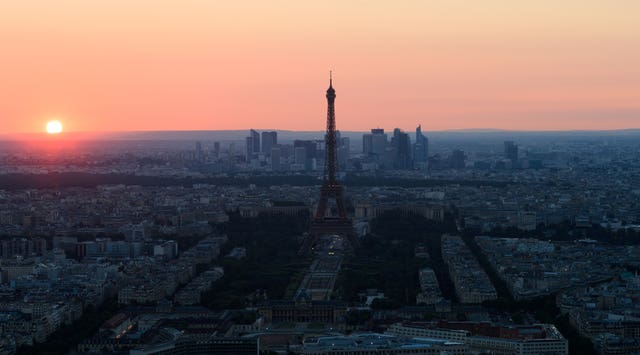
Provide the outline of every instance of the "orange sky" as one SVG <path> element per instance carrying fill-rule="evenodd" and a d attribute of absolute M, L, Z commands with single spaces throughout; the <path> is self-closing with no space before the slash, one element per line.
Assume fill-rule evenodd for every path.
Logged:
<path fill-rule="evenodd" d="M 420 122 L 425 130 L 472 128 L 530 129 L 608 129 L 640 127 L 640 0 L 467 0 L 361 1 L 73 0 L 22 0 L 0 2 L 0 122 L 4 133 L 43 131 L 46 121 L 57 117 L 70 131 L 179 130 L 270 128 L 301 130 L 324 130 L 328 70 L 333 68 L 338 128 L 345 130 L 363 130 L 373 127 L 413 129 Z"/>

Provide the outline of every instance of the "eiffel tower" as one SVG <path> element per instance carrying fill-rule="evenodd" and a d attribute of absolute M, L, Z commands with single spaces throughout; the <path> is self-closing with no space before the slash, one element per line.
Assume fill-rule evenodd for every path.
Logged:
<path fill-rule="evenodd" d="M 328 103 L 326 137 L 326 153 L 323 182 L 320 193 L 320 198 L 316 212 L 312 220 L 308 234 L 303 243 L 299 252 L 301 254 L 306 254 L 310 252 L 322 236 L 331 235 L 338 235 L 344 238 L 348 242 L 350 247 L 354 248 L 358 246 L 358 241 L 354 231 L 351 219 L 347 215 L 344 202 L 343 186 L 336 180 L 337 162 L 337 153 L 336 130 L 334 102 L 336 96 L 334 88 L 332 86 L 332 78 L 330 73 L 330 85 L 327 91 L 326 96 Z M 337 208 L 337 216 L 331 216 L 328 205 L 331 198 L 335 201 Z"/>

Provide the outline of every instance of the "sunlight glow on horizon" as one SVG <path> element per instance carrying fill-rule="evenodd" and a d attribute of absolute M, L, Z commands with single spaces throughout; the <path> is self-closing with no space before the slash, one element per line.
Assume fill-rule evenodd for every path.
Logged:
<path fill-rule="evenodd" d="M 260 128 L 321 131 L 325 125 L 328 71 L 333 68 L 338 129 L 361 132 L 374 127 L 413 129 L 420 123 L 425 130 L 488 128 L 524 130 L 615 129 L 640 127 L 640 21 L 640 2 L 632 0 L 601 1 L 597 0 L 536 1 L 488 0 L 473 2 L 459 0 L 336 2 L 313 3 L 290 0 L 230 2 L 212 2 L 197 0 L 115 0 L 38 2 L 27 0 L 0 3 L 0 40 L 4 45 L 0 63 L 0 118 L 5 133 L 42 132 L 42 121 L 53 114 L 65 116 L 65 125 L 76 131 L 218 130 Z"/>

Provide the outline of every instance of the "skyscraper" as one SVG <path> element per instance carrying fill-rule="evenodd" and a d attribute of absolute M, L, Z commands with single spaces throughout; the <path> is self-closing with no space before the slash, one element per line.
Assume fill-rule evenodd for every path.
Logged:
<path fill-rule="evenodd" d="M 512 167 L 516 167 L 518 160 L 518 145 L 517 145 L 512 141 L 505 141 L 504 144 L 504 154 L 505 158 L 510 160 L 512 164 Z"/>
<path fill-rule="evenodd" d="M 305 148 L 306 156 L 307 159 L 312 159 L 317 158 L 318 150 L 318 148 L 316 142 L 312 140 L 295 140 L 294 143 L 294 149 L 299 147 L 303 147 Z"/>
<path fill-rule="evenodd" d="M 363 135 L 363 153 L 367 155 L 375 154 L 379 156 L 383 155 L 387 146 L 388 142 L 387 134 L 384 133 L 384 129 L 377 128 L 375 129 L 371 129 L 371 133 Z"/>
<path fill-rule="evenodd" d="M 411 152 L 411 142 L 409 134 L 402 132 L 399 128 L 395 128 L 391 144 L 395 152 L 394 168 L 399 169 L 412 169 Z"/>
<path fill-rule="evenodd" d="M 314 161 L 317 159 L 318 151 L 317 145 L 315 141 L 309 140 L 294 140 L 294 150 L 296 155 L 295 159 L 297 164 L 300 158 L 297 154 L 301 154 L 302 150 L 298 150 L 299 147 L 304 149 L 305 156 L 304 160 L 305 170 L 312 170 L 314 165 Z"/>
<path fill-rule="evenodd" d="M 253 157 L 257 156 L 260 151 L 260 135 L 255 129 L 251 129 L 247 138 L 246 136 L 246 154 L 245 152 L 247 162 L 249 162 Z"/>
<path fill-rule="evenodd" d="M 363 149 L 362 150 L 363 154 L 368 155 L 372 154 L 372 150 L 373 142 L 372 140 L 373 136 L 372 134 L 364 134 L 363 137 L 363 141 L 362 145 Z"/>
<path fill-rule="evenodd" d="M 262 152 L 268 156 L 271 152 L 271 148 L 277 145 L 277 132 L 275 131 L 264 131 L 266 132 L 262 132 Z"/>
<path fill-rule="evenodd" d="M 250 131 L 250 135 L 252 138 L 253 144 L 252 151 L 254 154 L 258 154 L 260 151 L 261 144 L 260 143 L 260 135 L 256 130 L 252 129 Z"/>
<path fill-rule="evenodd" d="M 414 145 L 414 167 L 422 169 L 426 169 L 428 162 L 428 138 L 422 134 L 421 125 L 416 128 L 416 141 Z"/>

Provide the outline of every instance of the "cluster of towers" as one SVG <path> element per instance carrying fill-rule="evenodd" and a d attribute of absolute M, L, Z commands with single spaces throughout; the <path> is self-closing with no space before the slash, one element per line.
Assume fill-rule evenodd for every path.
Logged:
<path fill-rule="evenodd" d="M 322 168 L 322 164 L 326 157 L 326 139 L 321 139 L 307 140 L 297 139 L 292 142 L 282 143 L 278 143 L 277 131 L 266 131 L 261 134 L 252 128 L 249 132 L 249 136 L 245 138 L 245 158 L 247 163 L 255 168 L 268 168 L 274 171 L 314 171 Z M 339 131 L 336 131 L 337 164 L 343 169 L 346 165 L 349 157 L 350 141 L 348 137 L 341 137 Z"/>
<path fill-rule="evenodd" d="M 368 161 L 378 164 L 381 167 L 392 169 L 426 169 L 428 165 L 429 140 L 421 131 L 421 126 L 417 126 L 415 136 L 415 143 L 412 144 L 410 135 L 398 128 L 394 129 L 393 134 L 390 140 L 384 129 L 378 128 L 372 129 L 370 133 L 363 135 L 363 153 Z"/>
<path fill-rule="evenodd" d="M 251 129 L 247 138 L 246 136 L 246 157 L 248 161 L 255 157 L 261 153 L 267 156 L 271 156 L 273 148 L 279 148 L 278 144 L 277 133 L 276 131 L 265 131 L 260 134 L 260 133 L 253 129 Z"/>

